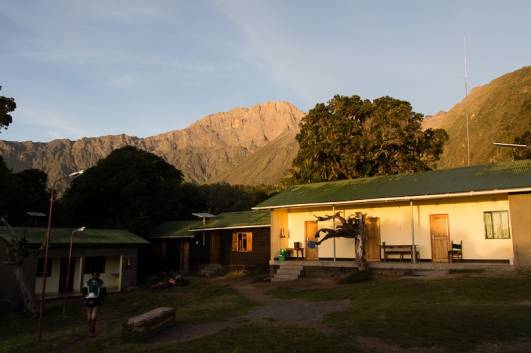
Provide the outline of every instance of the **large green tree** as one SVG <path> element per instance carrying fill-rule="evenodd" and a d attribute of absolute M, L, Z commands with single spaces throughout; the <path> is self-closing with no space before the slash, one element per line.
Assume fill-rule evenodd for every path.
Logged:
<path fill-rule="evenodd" d="M 26 213 L 29 211 L 34 211 L 46 213 L 48 204 L 49 194 L 47 190 L 47 174 L 37 169 L 29 169 L 14 174 L 6 165 L 2 157 L 0 155 L 0 217 L 5 217 L 12 224 L 21 226 L 33 224 Z"/>
<path fill-rule="evenodd" d="M 183 191 L 188 201 L 188 209 L 196 211 L 207 212 L 215 214 L 222 212 L 227 212 L 247 210 L 271 196 L 275 192 L 272 188 L 264 186 L 255 186 L 233 185 L 226 183 L 218 183 L 202 185 L 187 183 L 183 185 Z"/>
<path fill-rule="evenodd" d="M 293 164 L 292 182 L 303 183 L 326 181 L 391 174 L 416 172 L 432 168 L 442 153 L 444 144 L 449 137 L 443 129 L 432 129 L 422 130 L 422 114 L 414 112 L 409 102 L 387 97 L 378 98 L 372 101 L 355 96 L 350 97 L 337 95 L 326 104 L 320 103 L 310 110 L 301 123 L 301 129 L 297 137 L 300 148 Z"/>
<path fill-rule="evenodd" d="M 16 104 L 14 98 L 4 97 L 6 96 L 0 96 L 0 131 L 3 129 L 7 129 L 7 128 L 12 122 L 12 117 L 10 113 L 14 111 L 16 108 Z"/>
<path fill-rule="evenodd" d="M 76 226 L 81 225 L 92 227 L 124 228 L 141 235 L 146 235 L 151 228 L 160 222 L 170 219 L 177 219 L 187 203 L 182 201 L 183 196 L 180 187 L 183 180 L 182 173 L 163 159 L 151 153 L 129 146 L 113 151 L 108 157 L 99 161 L 94 167 L 87 169 L 85 173 L 73 180 L 70 187 L 65 193 L 60 202 L 60 221 L 63 225 Z"/>

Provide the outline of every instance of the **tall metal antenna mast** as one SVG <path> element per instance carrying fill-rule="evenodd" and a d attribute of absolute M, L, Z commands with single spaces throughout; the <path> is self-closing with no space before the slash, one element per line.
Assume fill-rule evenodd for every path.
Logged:
<path fill-rule="evenodd" d="M 465 101 L 467 97 L 468 93 L 467 75 L 467 58 L 466 41 L 466 37 L 464 37 L 464 79 L 465 97 L 463 101 L 465 117 L 466 121 L 466 131 L 467 153 L 467 166 L 470 166 L 470 143 L 469 126 L 469 122 L 468 113 Z"/>

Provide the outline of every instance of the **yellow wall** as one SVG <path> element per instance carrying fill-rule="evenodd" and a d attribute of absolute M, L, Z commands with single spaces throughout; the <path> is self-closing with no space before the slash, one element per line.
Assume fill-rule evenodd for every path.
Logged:
<path fill-rule="evenodd" d="M 531 194 L 518 194 L 509 196 L 509 202 L 511 210 L 510 215 L 511 216 L 510 220 L 513 233 L 512 234 L 515 253 L 515 264 L 520 267 L 531 268 Z"/>
<path fill-rule="evenodd" d="M 434 200 L 414 203 L 414 222 L 416 243 L 422 259 L 431 259 L 430 214 L 448 214 L 449 219 L 450 239 L 456 242 L 463 241 L 463 255 L 465 259 L 500 260 L 508 260 L 513 261 L 513 250 L 512 239 L 485 239 L 483 212 L 487 211 L 510 210 L 506 195 L 494 197 L 482 197 Z M 411 244 L 411 209 L 409 203 L 389 203 L 361 207 L 351 206 L 339 206 L 334 209 L 347 217 L 357 212 L 363 212 L 369 217 L 379 217 L 381 241 L 390 244 Z M 287 246 L 291 248 L 296 240 L 305 243 L 304 236 L 305 221 L 315 220 L 315 216 L 332 215 L 332 207 L 325 208 L 297 209 L 282 210 L 287 214 L 289 234 Z M 354 239 L 336 238 L 336 258 L 354 258 Z M 333 239 L 326 241 L 319 246 L 319 257 L 326 258 L 333 258 Z M 272 226 L 272 255 L 277 257 L 280 246 L 277 233 Z M 285 216 L 281 211 L 275 210 L 272 214 L 272 225 L 282 224 Z M 333 226 L 332 221 L 327 222 L 319 222 L 319 228 Z"/>
<path fill-rule="evenodd" d="M 282 210 L 273 210 L 271 213 L 271 258 L 278 256 L 279 249 L 288 247 L 288 214 L 287 210 L 280 209 Z M 280 237 L 282 233 L 283 237 Z"/>

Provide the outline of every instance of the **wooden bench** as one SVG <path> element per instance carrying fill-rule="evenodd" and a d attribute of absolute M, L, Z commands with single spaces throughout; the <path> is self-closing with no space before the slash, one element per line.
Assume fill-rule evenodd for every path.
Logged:
<path fill-rule="evenodd" d="M 123 338 L 126 340 L 138 340 L 142 341 L 148 339 L 153 334 L 161 330 L 166 327 L 175 325 L 175 308 L 167 307 L 159 307 L 143 314 L 130 318 L 124 326 L 123 329 Z"/>
<path fill-rule="evenodd" d="M 413 260 L 413 252 L 414 246 L 409 244 L 405 245 L 401 244 L 393 245 L 387 245 L 384 241 L 381 246 L 380 260 L 387 261 L 393 260 L 397 258 L 392 258 L 389 256 L 397 256 L 400 261 L 404 261 L 404 256 L 409 256 L 408 260 Z M 418 249 L 416 252 L 416 259 L 419 260 L 420 258 Z M 382 251 L 383 253 L 383 260 L 382 257 Z"/>

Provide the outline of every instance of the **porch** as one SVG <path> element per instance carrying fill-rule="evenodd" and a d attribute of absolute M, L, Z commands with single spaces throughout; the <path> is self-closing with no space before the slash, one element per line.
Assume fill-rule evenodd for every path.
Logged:
<path fill-rule="evenodd" d="M 422 261 L 414 263 L 412 262 L 398 262 L 388 261 L 384 262 L 376 261 L 368 261 L 368 268 L 378 271 L 422 271 L 447 272 L 451 270 L 464 271 L 493 272 L 510 272 L 515 270 L 515 267 L 508 262 L 500 261 L 469 261 L 445 263 L 441 262 Z M 271 275 L 275 275 L 279 272 L 286 272 L 291 274 L 284 279 L 296 279 L 301 276 L 318 277 L 347 273 L 358 268 L 357 262 L 352 260 L 330 260 L 326 259 L 318 260 L 289 260 L 281 261 L 274 259 L 269 261 Z"/>

